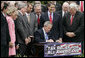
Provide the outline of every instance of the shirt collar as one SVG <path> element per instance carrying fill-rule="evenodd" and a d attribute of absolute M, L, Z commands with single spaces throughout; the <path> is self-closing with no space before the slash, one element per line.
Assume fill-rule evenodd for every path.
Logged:
<path fill-rule="evenodd" d="M 46 33 L 44 28 L 42 28 L 45 35 L 45 33 Z"/>
<path fill-rule="evenodd" d="M 2 11 L 3 16 L 6 17 L 6 13 L 5 15 Z"/>
<path fill-rule="evenodd" d="M 42 28 L 44 33 L 44 37 L 46 33 L 44 28 Z"/>
<path fill-rule="evenodd" d="M 48 10 L 48 15 L 50 15 L 50 13 Z M 53 11 L 51 14 L 52 15 L 53 15 Z"/>
<path fill-rule="evenodd" d="M 19 11 L 21 14 L 22 15 L 24 14 L 19 10 Z"/>

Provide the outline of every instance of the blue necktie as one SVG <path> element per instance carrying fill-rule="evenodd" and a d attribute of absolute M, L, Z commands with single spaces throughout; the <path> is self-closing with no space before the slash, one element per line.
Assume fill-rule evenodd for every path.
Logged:
<path fill-rule="evenodd" d="M 45 32 L 45 39 L 48 40 L 48 36 Z"/>

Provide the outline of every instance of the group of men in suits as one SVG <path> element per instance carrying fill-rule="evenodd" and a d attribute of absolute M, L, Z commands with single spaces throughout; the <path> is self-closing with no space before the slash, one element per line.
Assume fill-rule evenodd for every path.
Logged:
<path fill-rule="evenodd" d="M 15 20 L 15 24 L 16 38 L 16 42 L 17 44 L 15 45 L 19 45 L 19 49 L 18 50 L 21 55 L 24 56 L 24 54 L 28 54 L 27 55 L 31 53 L 27 53 L 31 51 L 30 49 L 32 48 L 34 51 L 35 47 L 31 45 L 33 44 L 32 43 L 36 42 L 40 43 L 38 42 L 56 42 L 60 43 L 65 42 L 79 42 L 84 41 L 83 35 L 82 33 L 84 30 L 84 16 L 81 12 L 77 11 L 76 4 L 73 3 L 69 5 L 69 4 L 65 2 L 62 7 L 62 11 L 58 12 L 55 12 L 53 11 L 55 7 L 55 4 L 49 3 L 47 5 L 48 10 L 43 13 L 42 10 L 41 5 L 39 4 L 34 5 L 34 12 L 31 12 L 33 7 L 32 4 L 28 3 L 26 6 L 26 4 L 21 2 L 18 6 L 19 7 L 18 16 L 17 20 Z M 3 43 L 4 40 L 10 40 L 11 39 L 7 37 L 10 35 L 6 33 L 8 33 L 8 31 L 6 31 L 7 27 L 6 20 L 5 22 L 5 17 L 3 15 L 3 11 L 1 14 L 1 41 L 2 47 L 1 45 L 1 50 L 2 52 L 5 47 L 9 47 L 3 44 L 6 42 Z M 8 42 L 10 41 L 8 41 L 7 44 L 9 44 Z M 34 40 L 32 39 L 33 37 L 34 39 Z M 3 53 L 7 52 L 4 50 L 5 52 Z M 69 7 L 69 12 L 68 10 Z M 5 33 L 4 35 L 2 34 Z M 7 38 L 4 38 L 5 37 Z"/>
<path fill-rule="evenodd" d="M 60 14 L 59 16 L 58 14 L 53 12 L 53 8 L 56 6 L 53 4 L 49 3 L 48 6 L 48 11 L 44 13 L 45 14 L 41 16 L 41 19 L 40 24 L 42 28 L 43 26 L 45 21 L 51 21 L 49 22 L 53 24 L 52 28 L 49 33 L 49 35 L 51 35 L 53 37 L 54 41 L 58 40 L 59 38 L 61 42 L 62 40 L 62 27 Z"/>

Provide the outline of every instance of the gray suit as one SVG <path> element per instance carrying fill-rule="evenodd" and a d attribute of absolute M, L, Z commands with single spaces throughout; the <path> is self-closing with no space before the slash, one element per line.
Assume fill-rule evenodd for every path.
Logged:
<path fill-rule="evenodd" d="M 21 45 L 18 46 L 20 46 L 18 50 L 20 52 L 18 53 L 22 55 L 21 56 L 25 55 L 25 54 L 27 50 L 27 45 L 25 45 L 25 38 L 29 37 L 31 35 L 30 31 L 30 27 L 28 23 L 28 20 L 26 15 L 23 15 L 19 12 L 17 20 L 15 21 L 16 33 L 16 38 L 17 42 Z"/>
<path fill-rule="evenodd" d="M 38 29 L 38 25 L 36 17 L 33 13 L 30 13 L 30 22 L 28 22 L 28 23 L 30 27 L 30 31 L 31 35 L 34 35 L 34 32 Z"/>
<path fill-rule="evenodd" d="M 25 38 L 27 38 L 29 35 L 30 37 L 30 27 L 28 23 L 26 15 L 23 16 L 20 12 L 19 12 L 17 20 L 15 21 L 16 31 L 16 36 L 18 43 L 24 44 L 25 40 L 24 42 Z"/>

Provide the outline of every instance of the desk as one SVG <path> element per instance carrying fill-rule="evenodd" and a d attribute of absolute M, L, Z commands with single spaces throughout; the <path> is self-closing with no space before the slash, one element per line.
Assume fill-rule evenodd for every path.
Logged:
<path fill-rule="evenodd" d="M 38 43 L 34 44 L 36 48 L 36 52 L 37 51 L 35 56 L 38 57 L 55 57 L 62 56 L 66 56 L 79 55 L 81 54 L 81 43 L 80 42 L 76 43 L 71 42 L 73 43 L 55 43 L 57 42 L 49 43 L 44 42 L 42 43 Z M 45 56 L 44 54 L 45 52 Z M 44 49 L 45 49 L 45 50 L 44 51 Z M 41 54 L 40 55 L 40 53 L 41 53 Z"/>
<path fill-rule="evenodd" d="M 46 42 L 42 42 L 33 44 L 34 45 L 36 50 L 35 57 L 44 57 L 44 44 L 46 44 Z M 41 56 L 40 54 L 41 52 Z"/>

